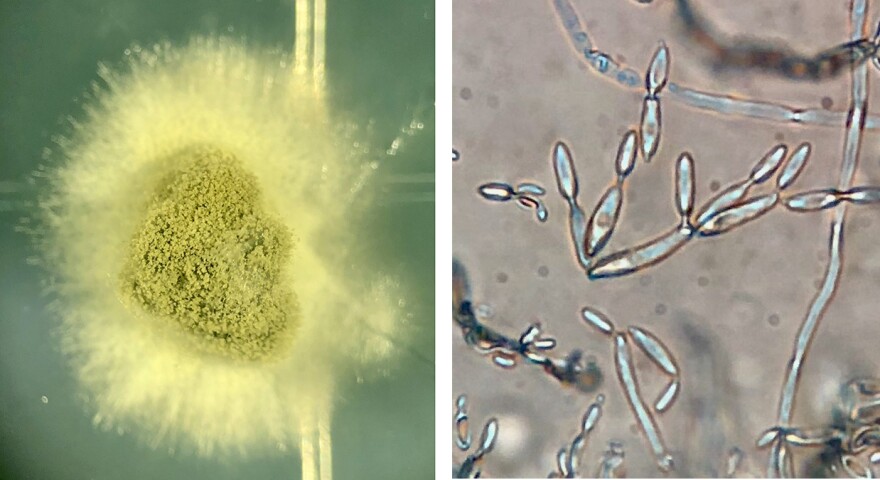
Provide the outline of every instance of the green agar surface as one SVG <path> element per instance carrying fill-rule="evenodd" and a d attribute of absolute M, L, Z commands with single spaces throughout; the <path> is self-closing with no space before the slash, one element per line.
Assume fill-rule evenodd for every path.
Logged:
<path fill-rule="evenodd" d="M 287 228 L 264 208 L 256 179 L 241 167 L 234 156 L 217 149 L 204 147 L 184 151 L 170 159 L 177 167 L 159 183 L 149 203 L 145 220 L 131 241 L 127 262 L 120 279 L 123 296 L 133 300 L 151 314 L 168 320 L 190 334 L 206 350 L 234 358 L 250 360 L 266 358 L 290 340 L 299 318 L 296 298 L 283 272 L 293 247 L 293 240 Z"/>

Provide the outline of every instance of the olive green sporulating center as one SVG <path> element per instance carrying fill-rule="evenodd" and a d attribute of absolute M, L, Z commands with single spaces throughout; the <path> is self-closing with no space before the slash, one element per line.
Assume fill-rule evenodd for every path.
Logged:
<path fill-rule="evenodd" d="M 298 322 L 298 308 L 294 294 L 285 280 L 282 269 L 287 262 L 292 248 L 291 235 L 284 225 L 265 210 L 256 179 L 242 168 L 234 156 L 214 148 L 198 148 L 182 152 L 170 160 L 176 169 L 159 183 L 149 203 L 145 221 L 132 239 L 128 260 L 121 277 L 122 293 L 133 299 L 151 314 L 168 320 L 193 336 L 204 349 L 232 357 L 253 360 L 267 357 L 289 340 Z"/>

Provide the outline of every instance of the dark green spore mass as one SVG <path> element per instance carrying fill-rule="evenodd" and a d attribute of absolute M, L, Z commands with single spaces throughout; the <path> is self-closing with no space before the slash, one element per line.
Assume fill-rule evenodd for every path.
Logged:
<path fill-rule="evenodd" d="M 152 315 L 168 320 L 191 334 L 203 349 L 235 358 L 253 360 L 265 358 L 289 342 L 299 318 L 295 296 L 282 270 L 287 263 L 293 246 L 291 235 L 282 222 L 265 210 L 256 179 L 241 167 L 236 157 L 217 149 L 204 147 L 183 151 L 170 160 L 175 170 L 161 181 L 149 203 L 145 220 L 131 241 L 129 258 L 121 276 L 122 292 Z"/>

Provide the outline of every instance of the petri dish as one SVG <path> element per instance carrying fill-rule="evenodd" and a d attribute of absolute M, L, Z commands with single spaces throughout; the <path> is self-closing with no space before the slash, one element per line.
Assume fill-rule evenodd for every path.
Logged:
<path fill-rule="evenodd" d="M 2 214 L 2 358 L 0 362 L 3 459 L 0 476 L 55 478 L 153 478 L 157 477 L 236 478 L 247 476 L 279 478 L 326 478 L 359 475 L 405 478 L 428 474 L 432 470 L 433 341 L 432 331 L 433 225 L 433 33 L 430 2 L 392 2 L 370 7 L 354 2 L 227 2 L 153 3 L 133 2 L 49 2 L 38 7 L 20 2 L 3 3 L 2 58 L 12 66 L 2 76 Z M 127 87 L 136 76 L 127 64 L 134 56 L 142 72 L 158 72 L 147 57 L 156 44 L 159 62 L 183 51 L 196 38 L 206 43 L 221 37 L 247 59 L 290 61 L 298 55 L 297 45 L 308 45 L 309 73 L 324 92 L 321 103 L 339 159 L 317 163 L 351 173 L 351 198 L 370 198 L 363 222 L 371 225 L 351 249 L 368 251 L 374 260 L 338 271 L 368 286 L 370 277 L 393 279 L 393 306 L 384 311 L 389 322 L 369 323 L 371 312 L 364 308 L 351 309 L 351 321 L 362 324 L 364 331 L 333 332 L 342 344 L 384 347 L 382 354 L 362 349 L 361 353 L 386 359 L 375 363 L 342 362 L 332 370 L 336 387 L 326 399 L 328 420 L 322 433 L 314 432 L 312 455 L 294 434 L 272 446 L 210 453 L 185 442 L 165 441 L 169 437 L 142 434 L 156 410 L 129 411 L 127 421 L 106 421 L 107 391 L 84 388 L 81 373 L 63 344 L 70 339 L 61 320 L 66 303 L 47 293 L 49 274 L 34 243 L 40 209 L 48 187 L 38 170 L 50 175 L 64 159 L 57 142 L 61 136 L 71 137 L 70 120 L 88 125 L 84 111 L 97 106 L 92 84 L 103 90 L 113 89 L 97 72 L 110 72 Z M 115 103 L 129 113 L 161 106 L 122 99 Z M 313 35 L 298 43 L 297 26 L 307 17 Z M 218 417 L 217 424 L 243 426 L 252 420 Z M 257 142 L 280 141 L 267 130 Z M 179 432 L 183 427 L 173 422 L 167 428 Z M 253 412 L 261 409 L 261 401 L 255 399 Z M 325 360 L 335 348 L 327 344 Z M 233 64 L 216 66 L 221 73 Z M 328 298 L 329 304 L 346 302 Z"/>

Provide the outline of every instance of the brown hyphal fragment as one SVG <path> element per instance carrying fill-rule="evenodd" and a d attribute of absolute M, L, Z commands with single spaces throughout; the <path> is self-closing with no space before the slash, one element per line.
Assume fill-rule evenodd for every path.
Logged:
<path fill-rule="evenodd" d="M 190 334 L 203 349 L 235 358 L 251 360 L 265 358 L 276 352 L 279 347 L 288 343 L 299 319 L 297 302 L 282 270 L 287 263 L 293 244 L 290 233 L 280 221 L 265 210 L 256 179 L 242 168 L 234 156 L 216 149 L 203 147 L 184 151 L 169 160 L 175 169 L 159 183 L 147 208 L 145 221 L 132 239 L 127 263 L 120 277 L 122 293 L 153 315 L 168 320 Z"/>

